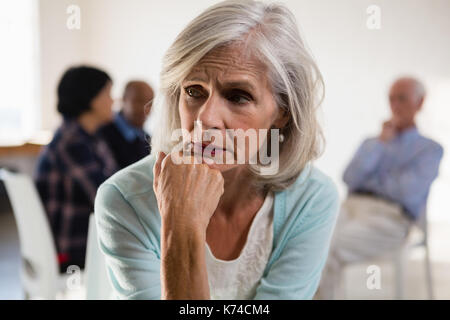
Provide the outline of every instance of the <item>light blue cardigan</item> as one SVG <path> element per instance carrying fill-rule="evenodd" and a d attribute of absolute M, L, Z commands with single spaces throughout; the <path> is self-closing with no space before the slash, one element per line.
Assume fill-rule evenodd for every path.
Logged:
<path fill-rule="evenodd" d="M 154 156 L 149 156 L 118 172 L 102 184 L 98 190 L 95 205 L 95 213 L 98 230 L 100 247 L 106 257 L 106 262 L 109 276 L 117 297 L 123 299 L 161 299 L 160 272 L 160 230 L 161 222 L 153 187 L 153 174 Z M 256 293 L 254 299 L 311 299 L 315 294 L 328 253 L 330 242 L 337 216 L 339 203 L 337 190 L 330 179 L 312 166 L 308 166 L 292 186 L 281 192 L 275 192 L 273 232 L 273 249 Z"/>

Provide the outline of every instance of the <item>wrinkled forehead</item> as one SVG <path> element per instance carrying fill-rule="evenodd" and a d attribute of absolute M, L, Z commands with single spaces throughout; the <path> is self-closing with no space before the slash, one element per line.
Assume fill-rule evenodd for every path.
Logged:
<path fill-rule="evenodd" d="M 266 75 L 267 67 L 257 56 L 250 46 L 240 43 L 236 43 L 219 47 L 212 50 L 201 59 L 192 69 L 188 77 L 195 74 L 205 76 L 209 79 L 213 79 L 219 77 L 241 77 L 251 78 L 256 81 L 260 81 Z"/>

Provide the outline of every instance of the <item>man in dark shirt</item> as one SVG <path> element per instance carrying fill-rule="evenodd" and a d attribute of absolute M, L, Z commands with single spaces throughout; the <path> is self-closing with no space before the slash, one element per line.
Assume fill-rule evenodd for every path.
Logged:
<path fill-rule="evenodd" d="M 121 111 L 115 115 L 114 121 L 104 126 L 99 132 L 100 136 L 104 139 L 113 153 L 116 161 L 121 168 L 123 168 L 137 161 L 150 154 L 150 138 L 143 129 L 144 124 L 150 111 L 154 94 L 152 89 L 146 82 L 140 81 L 131 81 L 126 85 L 123 97 L 123 103 Z"/>

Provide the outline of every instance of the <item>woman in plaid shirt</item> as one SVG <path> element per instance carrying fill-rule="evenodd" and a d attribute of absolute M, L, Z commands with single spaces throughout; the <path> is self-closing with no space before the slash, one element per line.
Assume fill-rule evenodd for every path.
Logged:
<path fill-rule="evenodd" d="M 89 67 L 82 66 L 71 68 L 65 72 L 58 86 L 58 110 L 64 119 L 62 124 L 57 130 L 50 144 L 44 149 L 39 158 L 35 175 L 37 187 L 47 213 L 55 241 L 61 273 L 70 265 L 75 265 L 84 268 L 89 216 L 93 211 L 95 197 L 98 186 L 118 169 L 117 165 L 110 150 L 104 142 L 96 137 L 96 131 L 102 125 L 112 121 L 112 105 L 113 101 L 110 94 L 112 83 L 111 78 L 103 71 Z"/>

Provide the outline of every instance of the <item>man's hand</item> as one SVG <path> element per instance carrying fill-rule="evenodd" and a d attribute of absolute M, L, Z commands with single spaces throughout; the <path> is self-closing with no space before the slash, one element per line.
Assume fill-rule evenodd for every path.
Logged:
<path fill-rule="evenodd" d="M 191 227 L 193 226 L 200 227 L 205 231 L 224 191 L 224 180 L 220 171 L 211 168 L 206 164 L 174 164 L 171 157 L 161 152 L 154 167 L 154 183 L 153 185 L 161 215 L 162 220 L 168 227 L 174 224 Z"/>
<path fill-rule="evenodd" d="M 392 140 L 396 136 L 398 131 L 397 128 L 392 120 L 388 120 L 383 123 L 382 131 L 379 137 L 380 140 L 384 142 L 387 142 Z"/>

